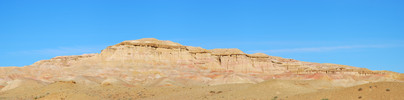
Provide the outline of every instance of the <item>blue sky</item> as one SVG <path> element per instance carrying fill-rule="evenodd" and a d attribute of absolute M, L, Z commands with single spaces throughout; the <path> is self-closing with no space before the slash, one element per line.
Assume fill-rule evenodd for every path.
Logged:
<path fill-rule="evenodd" d="M 271 55 L 311 62 L 332 63 L 368 68 L 374 70 L 389 70 L 404 73 L 404 1 L 400 0 L 261 0 L 199 0 L 160 0 L 76 0 L 0 0 L 0 66 L 20 66 L 29 65 L 39 60 L 49 59 L 56 56 L 69 55 L 78 55 L 86 53 L 97 53 L 108 46 L 113 45 L 125 40 L 132 40 L 151 37 L 163 40 L 169 40 L 191 46 L 198 46 L 209 49 L 218 48 L 238 48 L 247 53 L 262 52 Z"/>

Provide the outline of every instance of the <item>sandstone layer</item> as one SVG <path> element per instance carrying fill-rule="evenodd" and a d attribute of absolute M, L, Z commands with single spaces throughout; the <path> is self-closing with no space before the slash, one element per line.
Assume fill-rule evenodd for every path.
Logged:
<path fill-rule="evenodd" d="M 404 75 L 399 73 L 387 71 L 373 71 L 363 68 L 334 64 L 325 64 L 306 62 L 267 55 L 262 53 L 251 54 L 247 54 L 238 49 L 215 49 L 209 50 L 198 47 L 186 46 L 170 41 L 164 41 L 151 38 L 144 38 L 144 39 L 124 41 L 120 43 L 106 48 L 99 53 L 70 56 L 60 56 L 47 60 L 39 61 L 31 65 L 23 67 L 8 67 L 0 68 L 0 85 L 1 91 L 7 91 L 22 85 L 21 82 L 37 80 L 37 84 L 48 84 L 58 82 L 74 82 L 75 84 L 92 85 L 120 85 L 129 87 L 138 86 L 198 86 L 215 85 L 237 83 L 259 83 L 266 80 L 276 79 L 287 80 L 324 80 L 339 84 L 334 85 L 344 87 L 372 82 L 389 81 L 398 81 L 400 82 L 404 80 Z"/>

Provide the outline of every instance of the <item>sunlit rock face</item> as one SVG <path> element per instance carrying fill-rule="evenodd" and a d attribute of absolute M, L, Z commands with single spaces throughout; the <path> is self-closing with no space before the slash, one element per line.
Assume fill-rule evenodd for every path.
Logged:
<path fill-rule="evenodd" d="M 247 54 L 238 49 L 215 49 L 209 50 L 198 47 L 186 46 L 170 41 L 164 41 L 151 38 L 145 38 L 143 39 L 125 41 L 115 45 L 108 47 L 98 54 L 87 54 L 75 56 L 60 56 L 47 60 L 38 61 L 32 65 L 23 67 L 10 67 L 0 68 L 0 87 L 6 87 L 8 81 L 24 78 L 25 79 L 32 79 L 45 82 L 68 81 L 77 81 L 77 84 L 97 84 L 110 85 L 123 84 L 126 86 L 134 86 L 138 85 L 153 86 L 190 85 L 210 85 L 239 83 L 256 83 L 271 79 L 284 79 L 301 80 L 314 79 L 336 81 L 340 82 L 344 81 L 348 84 L 357 81 L 365 82 L 384 81 L 403 81 L 403 74 L 385 71 L 372 71 L 367 69 L 335 64 L 325 64 L 305 62 L 266 55 L 262 53 Z"/>

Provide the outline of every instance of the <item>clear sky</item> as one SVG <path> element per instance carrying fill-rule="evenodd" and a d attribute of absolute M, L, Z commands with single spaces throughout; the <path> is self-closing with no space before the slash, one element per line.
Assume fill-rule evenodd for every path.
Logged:
<path fill-rule="evenodd" d="M 269 55 L 295 59 L 303 61 L 325 63 L 333 63 L 368 68 L 374 70 L 389 70 L 404 73 L 404 0 L 264 0 L 260 1 L 256 0 L 183 0 L 179 1 L 173 0 L 92 0 L 0 0 L 0 66 L 20 66 L 29 65 L 39 60 L 49 59 L 56 56 L 69 55 L 78 55 L 86 53 L 98 53 L 108 46 L 113 45 L 125 40 L 133 40 L 152 37 L 162 40 L 169 40 L 190 46 L 198 46 L 209 49 L 218 48 L 238 48 L 247 53 L 263 52 Z"/>

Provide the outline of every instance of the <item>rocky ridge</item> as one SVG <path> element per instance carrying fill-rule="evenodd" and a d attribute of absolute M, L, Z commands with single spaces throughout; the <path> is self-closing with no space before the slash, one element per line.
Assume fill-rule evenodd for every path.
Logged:
<path fill-rule="evenodd" d="M 326 80 L 343 83 L 343 86 L 349 86 L 371 82 L 386 81 L 404 81 L 403 74 L 386 71 L 373 71 L 363 68 L 334 64 L 325 64 L 306 62 L 272 56 L 261 53 L 247 54 L 238 49 L 215 49 L 209 50 L 198 47 L 186 46 L 170 41 L 164 41 L 151 38 L 144 38 L 144 39 L 124 41 L 118 44 L 109 47 L 96 54 L 88 54 L 73 56 L 60 56 L 47 60 L 39 61 L 31 65 L 23 67 L 8 67 L 0 68 L 0 88 L 13 84 L 12 80 L 31 79 L 47 83 L 62 81 L 73 81 L 79 84 L 95 84 L 110 85 L 118 84 L 128 86 L 134 86 L 138 85 L 147 86 L 165 86 L 212 85 L 238 83 L 258 83 L 266 80 L 275 79 L 298 80 Z"/>

